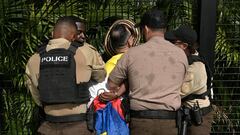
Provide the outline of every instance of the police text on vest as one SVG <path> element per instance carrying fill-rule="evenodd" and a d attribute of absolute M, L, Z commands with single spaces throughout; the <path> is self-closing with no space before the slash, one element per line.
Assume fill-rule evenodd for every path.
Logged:
<path fill-rule="evenodd" d="M 68 60 L 68 56 L 49 56 L 41 58 L 41 62 L 63 62 L 61 61 L 67 62 Z"/>

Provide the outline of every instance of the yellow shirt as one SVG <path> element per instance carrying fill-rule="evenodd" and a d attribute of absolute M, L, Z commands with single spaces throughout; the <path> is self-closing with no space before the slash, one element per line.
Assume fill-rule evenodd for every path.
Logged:
<path fill-rule="evenodd" d="M 123 54 L 124 53 L 122 53 L 112 56 L 112 58 L 107 61 L 105 65 L 105 69 L 107 73 L 107 77 L 109 75 L 117 63 L 117 62 L 121 57 Z"/>

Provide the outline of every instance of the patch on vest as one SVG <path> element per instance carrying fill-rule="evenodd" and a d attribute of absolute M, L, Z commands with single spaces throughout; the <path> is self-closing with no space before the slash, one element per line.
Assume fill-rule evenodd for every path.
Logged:
<path fill-rule="evenodd" d="M 49 54 L 51 55 L 46 55 L 42 57 L 41 58 L 41 65 L 44 66 L 53 66 L 57 65 L 58 66 L 68 66 L 70 65 L 70 61 L 71 61 L 70 55 L 64 55 L 60 54 L 62 55 L 56 54 Z"/>

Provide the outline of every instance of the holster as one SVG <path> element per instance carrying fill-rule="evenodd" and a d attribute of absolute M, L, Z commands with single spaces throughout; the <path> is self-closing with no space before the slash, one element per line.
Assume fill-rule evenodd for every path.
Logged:
<path fill-rule="evenodd" d="M 87 121 L 86 120 L 87 123 L 87 127 L 89 131 L 94 132 L 95 128 L 95 118 L 94 107 L 95 106 L 91 105 L 90 106 L 87 110 L 87 115 L 86 113 L 87 119 L 86 117 Z"/>
<path fill-rule="evenodd" d="M 202 124 L 203 120 L 202 119 L 202 115 L 201 110 L 199 106 L 194 105 L 191 109 L 190 112 L 192 125 L 193 124 L 196 126 L 198 126 Z"/>
<path fill-rule="evenodd" d="M 180 135 L 182 123 L 182 119 L 183 115 L 182 108 L 181 108 L 177 111 L 176 120 L 176 126 L 178 129 L 178 135 Z"/>
<path fill-rule="evenodd" d="M 183 105 L 179 110 L 177 113 L 177 119 L 176 124 L 178 128 L 178 135 L 186 135 L 187 133 L 187 127 L 192 125 L 193 124 L 194 126 L 198 126 L 202 124 L 203 120 L 202 121 L 202 116 L 206 115 L 207 114 L 212 111 L 212 109 L 211 104 L 209 107 L 201 108 L 200 109 L 199 105 L 195 105 L 191 108 L 189 108 Z"/>
<path fill-rule="evenodd" d="M 121 107 L 123 111 L 125 120 L 128 124 L 130 121 L 130 106 L 129 97 L 127 96 L 123 96 L 122 102 L 121 103 Z"/>
<path fill-rule="evenodd" d="M 184 106 L 182 106 L 179 110 L 178 112 L 177 119 L 178 135 L 186 135 L 187 133 L 187 127 L 191 125 L 191 122 L 190 109 Z"/>

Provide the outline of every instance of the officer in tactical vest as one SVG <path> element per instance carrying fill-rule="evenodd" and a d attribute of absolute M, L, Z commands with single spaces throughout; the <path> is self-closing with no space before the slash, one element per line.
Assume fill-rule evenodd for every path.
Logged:
<path fill-rule="evenodd" d="M 189 67 L 187 71 L 181 91 L 182 102 L 183 106 L 182 110 L 183 112 L 182 127 L 181 134 L 194 135 L 209 135 L 211 131 L 211 123 L 213 119 L 211 103 L 210 102 L 210 90 L 211 86 L 210 85 L 211 73 L 206 62 L 199 56 L 197 50 L 196 52 L 197 46 L 196 42 L 197 40 L 197 34 L 191 27 L 186 25 L 182 25 L 177 29 L 173 31 L 167 32 L 165 34 L 165 39 L 166 39 L 173 43 L 177 46 L 184 50 L 188 58 Z"/>
<path fill-rule="evenodd" d="M 65 135 L 84 134 L 84 135 L 93 134 L 87 129 L 86 120 L 86 113 L 87 107 L 86 105 L 89 100 L 88 83 L 90 79 L 96 80 L 98 82 L 102 82 L 106 75 L 104 68 L 104 63 L 96 49 L 89 45 L 78 45 L 76 48 L 76 42 L 72 42 L 77 39 L 77 27 L 74 21 L 71 17 L 65 16 L 60 18 L 59 18 L 54 27 L 52 40 L 49 41 L 47 45 L 40 48 L 38 52 L 31 56 L 26 66 L 26 84 L 31 93 L 34 100 L 38 106 L 42 106 L 46 115 L 46 120 L 42 123 L 38 129 L 38 133 L 45 135 Z"/>

